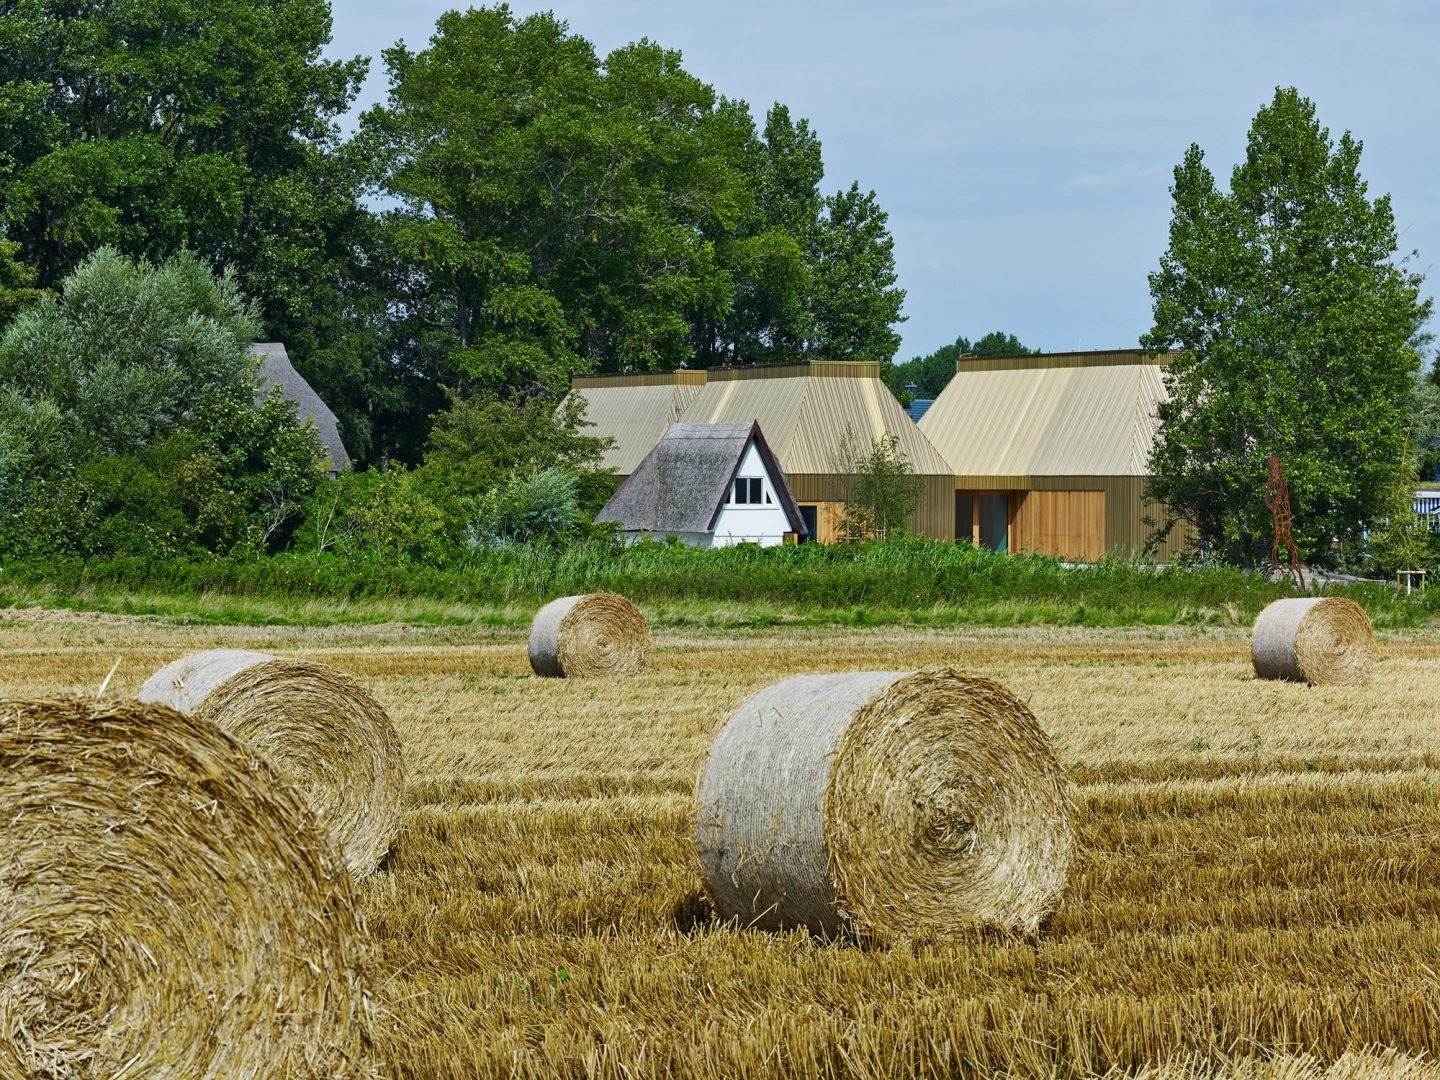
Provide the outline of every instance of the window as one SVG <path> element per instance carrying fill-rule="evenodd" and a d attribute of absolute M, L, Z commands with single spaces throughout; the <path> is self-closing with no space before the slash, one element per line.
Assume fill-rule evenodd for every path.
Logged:
<path fill-rule="evenodd" d="M 758 478 L 736 478 L 734 487 L 733 504 L 759 504 L 763 502 L 762 480 Z"/>

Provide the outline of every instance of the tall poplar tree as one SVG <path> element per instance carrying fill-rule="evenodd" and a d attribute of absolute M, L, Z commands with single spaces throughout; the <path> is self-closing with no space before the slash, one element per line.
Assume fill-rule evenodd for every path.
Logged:
<path fill-rule="evenodd" d="M 1232 172 L 1229 192 L 1219 191 L 1197 145 L 1192 145 L 1175 171 L 1169 247 L 1150 279 L 1155 325 L 1142 340 L 1144 348 L 1178 352 L 1164 374 L 1170 400 L 1160 408 L 1160 429 L 1151 457 L 1152 493 L 1195 525 L 1202 540 L 1228 559 L 1253 566 L 1268 556 L 1273 524 L 1264 503 L 1268 457 L 1280 457 L 1290 486 L 1296 541 L 1308 559 L 1325 559 L 1335 539 L 1354 541 L 1366 526 L 1382 518 L 1402 460 L 1407 432 L 1407 410 L 1430 302 L 1420 297 L 1421 278 L 1396 260 L 1397 237 L 1388 195 L 1371 199 L 1358 169 L 1363 145 L 1347 132 L 1336 142 L 1317 120 L 1314 105 L 1292 88 L 1279 89 L 1251 124 L 1245 158 Z"/>

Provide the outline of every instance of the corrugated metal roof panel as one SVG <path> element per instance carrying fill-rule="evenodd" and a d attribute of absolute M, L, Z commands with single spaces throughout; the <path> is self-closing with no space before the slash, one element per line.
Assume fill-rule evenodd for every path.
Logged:
<path fill-rule="evenodd" d="M 1144 475 L 1155 430 L 1155 409 L 1164 396 L 1161 367 L 1155 363 L 1109 363 L 1095 365 L 960 369 L 923 418 L 918 427 L 943 454 L 956 474 L 1049 476 L 1072 475 Z"/>
<path fill-rule="evenodd" d="M 702 389 L 700 383 L 581 386 L 571 391 L 586 402 L 584 434 L 614 438 L 616 444 L 603 455 L 601 467 L 618 475 L 628 475 L 654 447 L 670 424 L 676 422 Z"/>
<path fill-rule="evenodd" d="M 946 475 L 951 471 L 944 459 L 914 425 L 878 377 L 861 377 L 854 373 L 840 377 L 814 377 L 804 374 L 778 378 L 771 375 L 754 379 L 710 380 L 683 415 L 685 421 L 708 422 L 757 420 L 786 473 L 832 473 L 845 470 L 842 463 L 883 435 L 896 435 L 899 448 L 918 475 Z M 844 445 L 848 431 L 855 446 L 848 448 Z"/>

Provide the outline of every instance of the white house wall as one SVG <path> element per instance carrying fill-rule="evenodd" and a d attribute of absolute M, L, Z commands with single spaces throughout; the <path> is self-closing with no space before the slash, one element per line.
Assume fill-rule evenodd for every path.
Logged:
<path fill-rule="evenodd" d="M 733 483 L 725 505 L 717 518 L 710 546 L 721 547 L 746 542 L 756 543 L 762 546 L 777 546 L 783 542 L 784 535 L 791 527 L 760 455 L 753 442 L 748 448 L 736 474 L 737 478 L 761 478 L 763 497 L 769 501 L 758 504 L 737 504 L 733 502 L 734 492 Z"/>

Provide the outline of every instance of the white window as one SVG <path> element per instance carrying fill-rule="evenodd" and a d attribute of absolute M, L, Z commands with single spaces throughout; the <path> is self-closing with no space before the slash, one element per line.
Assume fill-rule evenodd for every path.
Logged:
<path fill-rule="evenodd" d="M 732 502 L 736 504 L 759 504 L 765 501 L 762 489 L 762 480 L 758 478 L 736 478 L 734 485 L 734 490 Z"/>

